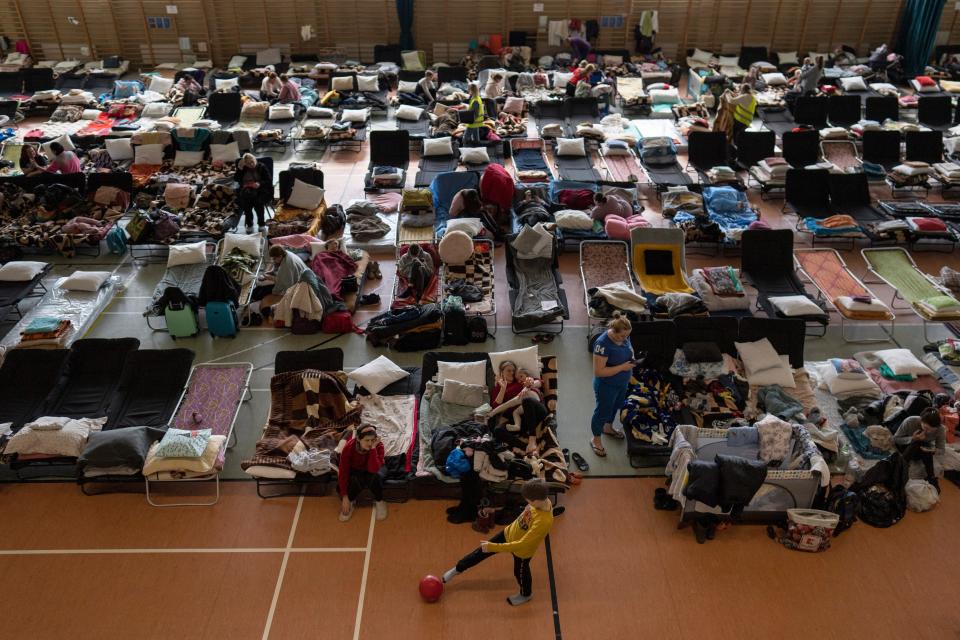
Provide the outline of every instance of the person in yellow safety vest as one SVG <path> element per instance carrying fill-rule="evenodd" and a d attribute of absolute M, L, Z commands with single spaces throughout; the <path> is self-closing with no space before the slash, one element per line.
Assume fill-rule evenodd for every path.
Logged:
<path fill-rule="evenodd" d="M 739 93 L 729 98 L 729 102 L 733 108 L 733 134 L 732 138 L 735 145 L 741 133 L 749 127 L 752 123 L 755 113 L 757 102 L 752 89 L 749 85 L 744 84 L 740 86 Z"/>
<path fill-rule="evenodd" d="M 475 83 L 469 84 L 469 99 L 467 109 L 475 114 L 473 121 L 466 123 L 465 142 L 479 145 L 481 141 L 480 134 L 481 130 L 484 124 L 485 113 L 483 101 L 480 96 L 479 89 L 479 85 Z"/>

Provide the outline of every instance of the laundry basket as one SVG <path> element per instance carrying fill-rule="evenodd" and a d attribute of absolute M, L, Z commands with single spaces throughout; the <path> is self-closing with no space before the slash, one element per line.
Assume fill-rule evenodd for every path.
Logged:
<path fill-rule="evenodd" d="M 787 509 L 788 522 L 786 534 L 779 541 L 789 548 L 803 551 L 814 552 L 824 551 L 830 547 L 830 543 L 834 530 L 839 523 L 839 515 L 828 511 L 808 509 Z"/>

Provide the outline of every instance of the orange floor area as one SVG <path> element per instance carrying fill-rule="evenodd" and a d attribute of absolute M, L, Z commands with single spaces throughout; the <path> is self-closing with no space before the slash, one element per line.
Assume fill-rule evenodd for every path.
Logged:
<path fill-rule="evenodd" d="M 654 511 L 651 498 L 661 479 L 590 479 L 559 500 L 567 509 L 549 537 L 554 584 L 551 590 L 545 549 L 533 560 L 534 600 L 521 607 L 510 607 L 503 598 L 516 590 L 509 557 L 494 556 L 453 581 L 438 604 L 423 604 L 416 589 L 420 576 L 445 570 L 486 536 L 444 521 L 445 502 L 425 501 L 391 504 L 388 520 L 375 522 L 370 509 L 360 508 L 348 524 L 336 522 L 337 501 L 330 497 L 258 499 L 249 483 L 227 483 L 220 504 L 213 508 L 159 509 L 147 506 L 141 494 L 115 494 L 83 499 L 75 486 L 37 484 L 0 486 L 0 568 L 5 638 L 188 639 L 343 639 L 498 638 L 522 640 L 621 638 L 778 638 L 789 639 L 912 638 L 936 640 L 959 637 L 960 611 L 954 602 L 960 561 L 953 551 L 960 508 L 960 490 L 946 482 L 942 503 L 930 513 L 913 514 L 886 531 L 858 523 L 822 555 L 790 551 L 768 539 L 763 526 L 736 526 L 704 545 L 697 545 L 690 530 L 676 530 L 677 513 Z"/>

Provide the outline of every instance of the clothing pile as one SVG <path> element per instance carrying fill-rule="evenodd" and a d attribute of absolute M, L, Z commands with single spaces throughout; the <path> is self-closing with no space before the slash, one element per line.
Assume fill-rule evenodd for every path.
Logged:
<path fill-rule="evenodd" d="M 387 235 L 391 226 L 380 218 L 378 208 L 372 203 L 360 200 L 355 200 L 350 203 L 346 210 L 347 222 L 350 227 L 351 236 L 358 242 L 364 242 L 381 238 Z"/>
<path fill-rule="evenodd" d="M 698 315 L 702 316 L 707 315 L 709 311 L 706 306 L 700 298 L 694 295 L 685 293 L 667 293 L 656 298 L 655 303 L 654 311 L 660 313 L 665 313 L 668 317 L 673 318 L 685 315 Z"/>
<path fill-rule="evenodd" d="M 667 192 L 663 194 L 662 203 L 662 216 L 670 220 L 678 213 L 682 212 L 695 216 L 705 217 L 706 214 L 704 208 L 702 195 L 691 191 L 685 187 L 670 187 Z"/>
<path fill-rule="evenodd" d="M 756 176 L 764 182 L 784 182 L 786 178 L 786 174 L 790 166 L 783 158 L 775 157 L 762 159 L 753 170 Z"/>
<path fill-rule="evenodd" d="M 724 183 L 737 182 L 738 180 L 736 172 L 730 166 L 717 166 L 710 169 L 707 173 L 707 177 L 714 183 Z"/>
<path fill-rule="evenodd" d="M 934 171 L 928 163 L 916 161 L 908 161 L 896 166 L 888 175 L 888 178 L 895 187 L 903 188 L 913 186 L 919 186 L 927 184 L 928 177 Z"/>
<path fill-rule="evenodd" d="M 20 345 L 25 347 L 52 346 L 62 346 L 67 338 L 73 331 L 71 320 L 54 317 L 38 317 L 33 319 L 21 333 Z"/>

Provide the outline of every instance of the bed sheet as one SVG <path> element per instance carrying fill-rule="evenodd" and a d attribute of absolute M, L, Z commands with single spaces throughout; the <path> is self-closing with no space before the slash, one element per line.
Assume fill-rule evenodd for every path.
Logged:
<path fill-rule="evenodd" d="M 416 416 L 417 400 L 415 395 L 407 395 L 385 396 L 372 394 L 357 396 L 362 409 L 362 418 L 364 422 L 377 425 L 377 434 L 384 445 L 385 456 L 390 457 L 406 454 L 409 461 L 409 455 L 416 433 Z"/>
<path fill-rule="evenodd" d="M 121 285 L 120 277 L 111 276 L 97 292 L 68 291 L 59 287 L 66 278 L 60 278 L 39 301 L 0 341 L 0 348 L 18 348 L 21 334 L 33 319 L 41 317 L 57 317 L 63 320 L 70 320 L 72 328 L 57 341 L 45 344 L 19 348 L 67 348 L 76 340 L 82 337 L 92 326 L 101 313 L 112 301 Z"/>

